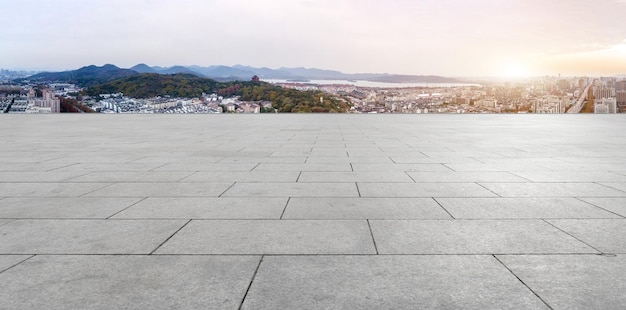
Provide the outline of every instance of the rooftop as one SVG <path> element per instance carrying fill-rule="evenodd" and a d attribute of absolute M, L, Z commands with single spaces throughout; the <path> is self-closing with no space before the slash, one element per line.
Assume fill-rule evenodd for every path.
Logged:
<path fill-rule="evenodd" d="M 621 115 L 310 115 L 0 115 L 0 309 L 333 309 L 396 309 L 445 308 L 484 309 L 625 309 L 626 303 L 626 119 Z"/>

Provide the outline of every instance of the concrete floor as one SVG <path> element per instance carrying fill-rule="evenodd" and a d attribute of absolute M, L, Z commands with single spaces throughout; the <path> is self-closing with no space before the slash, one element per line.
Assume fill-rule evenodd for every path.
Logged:
<path fill-rule="evenodd" d="M 1 115 L 0 128 L 0 309 L 393 309 L 450 308 L 477 309 L 626 309 L 626 118 L 621 115 L 121 115 Z"/>

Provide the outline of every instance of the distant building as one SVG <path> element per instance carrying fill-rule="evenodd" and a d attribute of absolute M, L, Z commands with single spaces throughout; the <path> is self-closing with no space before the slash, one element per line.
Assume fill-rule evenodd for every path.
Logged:
<path fill-rule="evenodd" d="M 616 94 L 616 100 L 619 112 L 626 112 L 626 90 L 622 90 L 624 91 L 617 91 Z"/>
<path fill-rule="evenodd" d="M 594 113 L 597 114 L 612 114 L 617 113 L 617 103 L 615 98 L 605 98 L 601 99 L 595 100 L 594 107 Z"/>
<path fill-rule="evenodd" d="M 251 82 L 255 82 L 255 83 L 260 81 L 260 78 L 256 75 L 254 75 L 251 80 L 253 81 Z"/>

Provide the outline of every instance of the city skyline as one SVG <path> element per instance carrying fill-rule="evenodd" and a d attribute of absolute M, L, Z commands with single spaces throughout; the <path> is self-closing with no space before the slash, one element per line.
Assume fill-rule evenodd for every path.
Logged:
<path fill-rule="evenodd" d="M 352 73 L 363 72 L 457 76 L 593 75 L 616 75 L 626 73 L 626 20 L 619 17 L 626 13 L 626 0 L 600 0 L 591 4 L 578 0 L 564 2 L 520 1 L 474 1 L 470 3 L 458 1 L 396 1 L 392 4 L 375 0 L 359 1 L 273 1 L 269 3 L 244 0 L 214 1 L 182 0 L 174 4 L 167 1 L 88 1 L 64 0 L 48 3 L 32 0 L 0 0 L 0 4 L 11 13 L 10 26 L 0 29 L 0 39 L 7 44 L 0 51 L 0 67 L 11 69 L 68 70 L 91 64 L 113 63 L 121 67 L 130 67 L 139 63 L 162 66 L 183 65 L 230 65 L 241 64 L 259 67 L 314 67 Z"/>

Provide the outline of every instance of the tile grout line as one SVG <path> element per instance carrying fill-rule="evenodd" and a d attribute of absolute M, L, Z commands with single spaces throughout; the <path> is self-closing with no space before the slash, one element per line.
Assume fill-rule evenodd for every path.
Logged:
<path fill-rule="evenodd" d="M 303 172 L 304 171 L 300 171 L 296 180 L 296 183 L 298 183 L 301 176 Z"/>
<path fill-rule="evenodd" d="M 404 172 L 414 183 L 418 183 L 408 172 L 410 171 L 404 171 Z"/>
<path fill-rule="evenodd" d="M 582 202 L 590 205 L 597 208 L 607 212 L 615 215 L 622 219 L 626 218 L 626 216 L 624 216 L 615 212 L 609 210 L 604 208 L 597 205 L 584 200 L 579 197 L 575 197 L 573 198 Z"/>
<path fill-rule="evenodd" d="M 480 183 L 478 182 L 476 182 L 474 183 L 481 187 L 490 192 L 501 198 L 505 198 L 504 197 L 497 193 L 491 190 Z"/>
<path fill-rule="evenodd" d="M 288 206 L 291 199 L 291 197 L 288 197 L 287 201 L 279 219 L 281 219 L 282 220 L 287 208 L 287 206 Z"/>
<path fill-rule="evenodd" d="M 262 263 L 264 259 L 265 255 L 262 255 L 257 266 L 253 275 L 248 286 L 244 295 L 238 308 L 238 310 L 241 310 L 249 292 L 256 277 Z"/>
<path fill-rule="evenodd" d="M 449 214 L 452 219 L 456 220 L 456 219 L 441 203 L 434 197 L 430 197 L 448 214 L 448 216 Z"/>
<path fill-rule="evenodd" d="M 122 209 L 123 210 L 118 211 L 106 218 L 108 220 L 115 216 L 140 203 L 149 198 L 150 197 L 145 197 L 127 207 Z"/>
<path fill-rule="evenodd" d="M 221 197 L 232 188 L 239 182 L 235 182 L 231 185 L 221 193 L 221 194 L 217 196 L 218 198 Z"/>
<path fill-rule="evenodd" d="M 1 274 L 19 265 L 36 256 L 38 255 L 34 254 L 30 256 L 9 267 L 4 269 L 0 269 L 0 274 Z"/>
<path fill-rule="evenodd" d="M 566 234 L 571 237 L 587 246 L 596 251 L 600 254 L 605 254 L 605 252 L 601 251 L 575 236 L 557 226 L 549 221 L 545 219 L 540 219 L 549 225 L 562 232 Z"/>
<path fill-rule="evenodd" d="M 90 194 L 94 193 L 98 191 L 114 185 L 120 183 L 118 182 L 114 182 L 107 184 L 103 186 L 78 196 L 76 197 L 85 197 Z M 95 183 L 91 183 L 94 184 L 98 184 L 101 182 L 97 182 Z M 62 182 L 61 184 L 63 184 Z M 87 182 L 86 184 L 88 184 Z M 71 195 L 70 197 L 72 197 Z"/>
<path fill-rule="evenodd" d="M 375 239 L 373 233 L 369 219 L 365 220 L 367 221 L 368 226 L 373 243 L 376 253 L 376 255 L 379 255 L 379 253 Z"/>
<path fill-rule="evenodd" d="M 490 255 L 497 261 L 513 275 L 521 283 L 531 292 L 545 305 L 550 309 L 553 310 L 554 308 L 549 305 L 543 298 L 528 285 L 518 276 L 507 266 L 494 254 Z"/>
<path fill-rule="evenodd" d="M 181 230 L 189 224 L 192 220 L 190 218 L 187 222 L 178 229 L 164 241 L 160 244 L 152 251 L 147 255 L 152 255 L 161 247 L 167 242 L 175 235 Z"/>
<path fill-rule="evenodd" d="M 358 184 L 358 182 L 355 182 L 356 190 L 357 188 L 358 197 L 361 198 L 362 198 Z"/>

